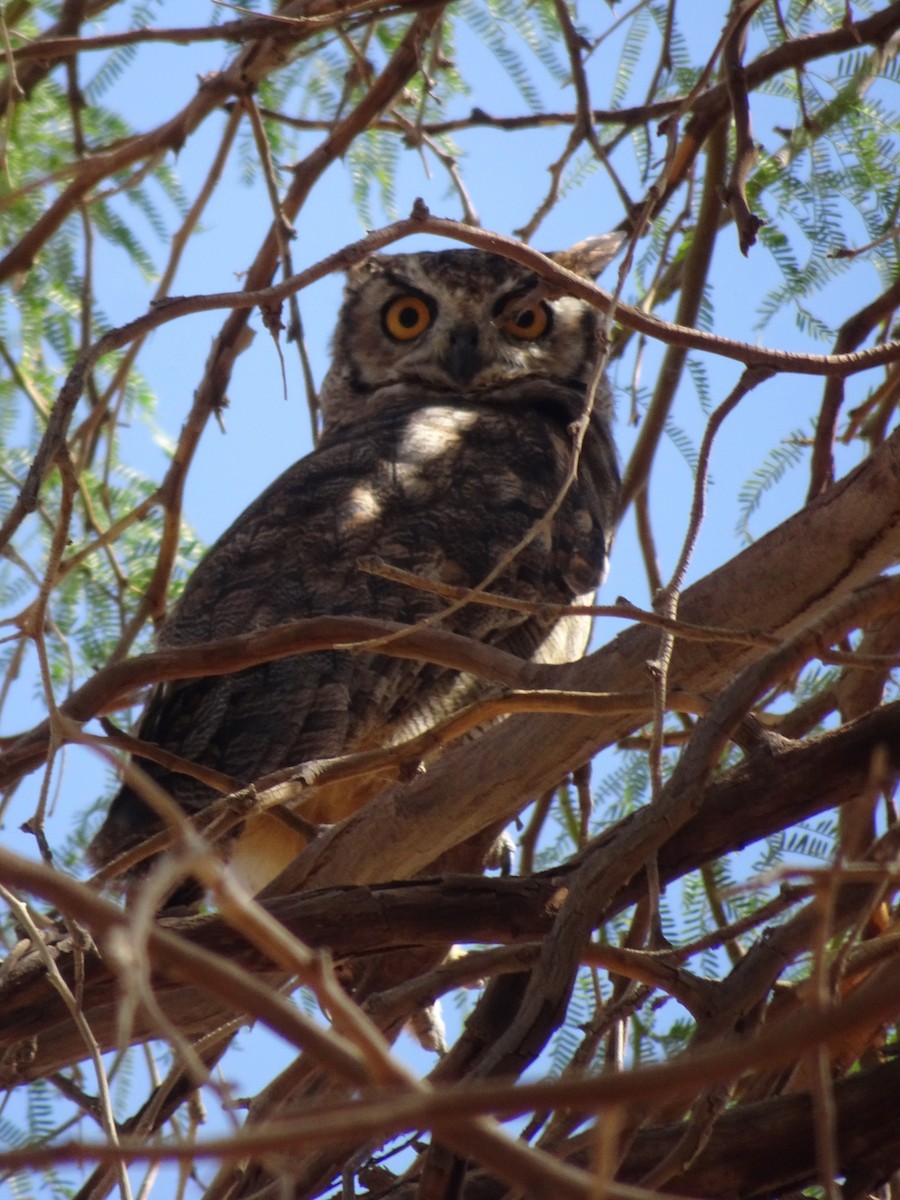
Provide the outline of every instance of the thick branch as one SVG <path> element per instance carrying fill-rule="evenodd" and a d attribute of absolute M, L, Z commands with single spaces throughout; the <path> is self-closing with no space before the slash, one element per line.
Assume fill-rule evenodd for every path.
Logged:
<path fill-rule="evenodd" d="M 669 1180 L 666 1191 L 683 1196 L 740 1196 L 744 1200 L 793 1193 L 816 1183 L 814 1112 L 809 1095 L 803 1094 L 780 1097 L 738 1107 L 720 1116 L 702 1153 Z M 838 1119 L 837 1152 L 839 1172 L 847 1178 L 844 1194 L 849 1200 L 874 1192 L 900 1165 L 900 1064 L 895 1060 L 834 1084 L 834 1100 Z M 619 1182 L 637 1182 L 679 1145 L 687 1127 L 682 1124 L 644 1128 L 637 1133 L 617 1175 Z M 507 1188 L 480 1170 L 466 1177 L 465 1200 L 499 1200 L 508 1194 Z M 559 1151 L 567 1161 L 588 1168 L 597 1137 L 594 1130 L 574 1138 Z M 415 1200 L 415 1185 L 391 1191 L 391 1200 Z"/>
<path fill-rule="evenodd" d="M 469 875 L 381 885 L 330 888 L 267 900 L 264 906 L 291 932 L 313 947 L 328 947 L 336 957 L 372 954 L 409 946 L 531 941 L 547 935 L 576 862 L 532 879 L 484 879 Z M 853 724 L 804 744 L 786 744 L 779 750 L 760 749 L 746 762 L 706 789 L 697 815 L 660 848 L 659 874 L 664 883 L 789 825 L 852 799 L 868 788 L 871 758 L 879 746 L 889 748 L 891 770 L 900 773 L 900 703 L 872 712 Z M 0 990 L 0 1007 L 4 1014 L 0 1050 L 6 1057 L 7 1082 L 19 1082 L 47 1074 L 82 1057 L 85 1049 L 36 955 L 10 970 Z M 184 1034 L 199 1033 L 223 1023 L 233 1012 L 218 995 L 162 972 L 153 977 L 155 994 L 167 1015 Z M 164 918 L 159 925 L 208 952 L 225 956 L 232 964 L 263 975 L 272 968 L 263 953 L 239 936 L 223 917 L 211 916 Z M 82 1005 L 103 1048 L 114 1045 L 118 988 L 115 970 L 95 955 L 86 956 Z M 637 877 L 618 893 L 607 915 L 618 913 L 642 897 L 644 882 Z M 75 982 L 75 952 L 63 941 L 52 948 L 65 979 Z M 596 838 L 591 850 L 615 843 L 638 818 L 634 814 Z M 152 1022 L 135 1026 L 135 1041 L 155 1035 Z M 23 1063 L 20 1048 L 31 1037 L 38 1039 Z M 9 884 L 15 882 L 0 864 L 0 879 Z M 96 934 L 89 913 L 79 915 Z M 27 889 L 27 879 L 16 880 Z"/>

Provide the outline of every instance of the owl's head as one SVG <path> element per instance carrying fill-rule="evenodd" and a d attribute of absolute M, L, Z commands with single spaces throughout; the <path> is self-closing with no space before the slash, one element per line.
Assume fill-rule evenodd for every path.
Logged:
<path fill-rule="evenodd" d="M 470 249 L 452 249 L 443 251 L 373 256 L 350 270 L 334 342 L 332 364 L 319 397 L 326 429 L 356 421 L 387 404 L 410 402 L 410 390 L 419 403 L 435 397 L 501 398 L 503 390 L 526 380 L 546 382 L 582 393 L 592 377 L 601 348 L 598 332 L 602 315 L 575 297 L 541 298 L 538 275 L 505 257 Z M 580 267 L 583 274 L 595 274 L 613 257 L 622 239 L 608 234 L 558 255 L 565 265 Z"/>

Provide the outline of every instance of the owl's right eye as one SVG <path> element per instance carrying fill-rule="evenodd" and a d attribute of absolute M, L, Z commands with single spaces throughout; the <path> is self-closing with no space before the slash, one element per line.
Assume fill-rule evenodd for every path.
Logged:
<path fill-rule="evenodd" d="M 382 323 L 387 334 L 395 340 L 410 341 L 421 335 L 431 324 L 434 316 L 433 309 L 422 297 L 415 295 L 402 295 L 389 302 L 382 311 Z"/>

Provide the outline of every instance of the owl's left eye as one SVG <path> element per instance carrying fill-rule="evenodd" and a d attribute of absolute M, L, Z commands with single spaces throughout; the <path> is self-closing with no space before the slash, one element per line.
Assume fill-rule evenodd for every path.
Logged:
<path fill-rule="evenodd" d="M 552 316 L 549 306 L 543 301 L 530 307 L 518 311 L 502 323 L 502 329 L 510 336 L 523 340 L 535 340 L 541 337 L 551 328 Z"/>
<path fill-rule="evenodd" d="M 382 313 L 383 327 L 390 337 L 400 341 L 409 341 L 421 335 L 432 323 L 434 313 L 432 308 L 422 297 L 415 295 L 402 295 L 387 303 Z"/>

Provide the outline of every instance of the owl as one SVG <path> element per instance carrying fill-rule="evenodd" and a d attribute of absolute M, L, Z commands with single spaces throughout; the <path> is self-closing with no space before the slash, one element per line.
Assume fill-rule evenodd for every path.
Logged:
<path fill-rule="evenodd" d="M 559 662 L 579 657 L 586 645 L 590 621 L 468 603 L 453 608 L 439 595 L 364 571 L 359 561 L 372 556 L 427 580 L 469 589 L 491 577 L 490 589 L 535 605 L 589 601 L 605 573 L 619 491 L 608 386 L 594 387 L 603 343 L 598 312 L 572 296 L 549 296 L 535 273 L 501 256 L 468 249 L 373 256 L 350 270 L 333 344 L 333 362 L 321 388 L 322 436 L 316 449 L 282 474 L 236 519 L 197 567 L 159 634 L 161 647 L 176 648 L 270 627 L 302 617 L 360 615 L 413 624 L 424 619 L 532 661 Z M 153 691 L 138 730 L 140 739 L 247 784 L 279 768 L 401 742 L 486 692 L 485 683 L 443 667 L 366 652 L 335 649 L 291 656 L 217 677 L 164 682 Z M 306 844 L 302 831 L 275 815 L 250 816 L 228 850 L 234 867 L 254 892 L 276 876 Z M 117 793 L 89 852 L 100 866 L 160 830 L 159 820 L 129 785 Z M 302 815 L 307 821 L 337 821 L 363 805 L 380 785 L 358 780 L 324 785 L 303 802 Z M 199 780 L 146 759 L 140 765 L 191 815 L 219 796 Z M 607 234 L 557 256 L 584 275 L 596 274 L 614 254 L 620 238 Z"/>

